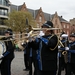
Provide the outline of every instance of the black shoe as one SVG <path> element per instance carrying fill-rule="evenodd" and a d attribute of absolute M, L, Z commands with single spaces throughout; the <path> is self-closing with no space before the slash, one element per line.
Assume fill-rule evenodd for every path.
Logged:
<path fill-rule="evenodd" d="M 23 71 L 29 71 L 29 69 L 23 69 Z"/>

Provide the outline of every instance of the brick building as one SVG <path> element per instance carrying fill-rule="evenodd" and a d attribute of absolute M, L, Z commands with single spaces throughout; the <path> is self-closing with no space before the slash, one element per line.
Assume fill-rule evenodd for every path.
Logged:
<path fill-rule="evenodd" d="M 25 3 L 23 3 L 23 4 L 18 6 L 18 5 L 11 4 L 10 7 L 10 12 L 12 12 L 14 10 L 18 11 L 22 11 L 26 12 L 26 11 L 30 12 L 37 23 L 37 27 L 40 28 L 42 24 L 49 20 L 53 22 L 54 26 L 54 28 L 61 28 L 59 30 L 55 30 L 55 33 L 59 33 L 64 31 L 66 33 L 69 35 L 70 31 L 70 23 L 61 16 L 60 17 L 56 11 L 54 14 L 46 13 L 48 12 L 43 12 L 42 7 L 40 7 L 40 8 L 36 10 L 28 8 L 27 7 Z"/>
<path fill-rule="evenodd" d="M 71 19 L 70 20 L 70 33 L 75 33 L 75 18 Z"/>
<path fill-rule="evenodd" d="M 40 28 L 42 24 L 46 22 L 48 20 L 52 21 L 54 25 L 55 28 L 61 28 L 59 30 L 55 30 L 55 33 L 59 33 L 63 31 L 69 35 L 70 31 L 69 32 L 70 27 L 70 23 L 61 16 L 58 15 L 56 11 L 54 14 L 46 13 L 48 12 L 43 12 L 42 7 L 38 8 L 40 9 L 35 10 L 28 8 L 27 7 L 25 3 L 22 3 L 24 4 L 19 6 L 15 5 L 11 5 L 10 8 L 11 13 L 13 10 L 20 11 L 25 11 L 26 12 L 27 11 L 31 13 L 37 23 L 37 27 Z"/>

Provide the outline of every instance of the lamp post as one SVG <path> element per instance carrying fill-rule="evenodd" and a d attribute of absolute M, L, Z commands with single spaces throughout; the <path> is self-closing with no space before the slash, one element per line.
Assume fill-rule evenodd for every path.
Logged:
<path fill-rule="evenodd" d="M 26 25 L 25 23 L 26 27 L 26 32 L 28 33 L 29 32 L 29 28 L 28 19 L 26 17 Z"/>

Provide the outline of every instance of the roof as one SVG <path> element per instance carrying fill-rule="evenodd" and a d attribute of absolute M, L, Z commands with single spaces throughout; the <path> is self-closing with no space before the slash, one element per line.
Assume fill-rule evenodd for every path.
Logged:
<path fill-rule="evenodd" d="M 18 5 L 13 5 L 13 3 L 10 7 L 10 12 L 14 10 L 19 11 L 21 9 L 22 5 L 16 6 Z M 51 14 L 44 12 L 43 11 L 45 19 L 48 20 L 52 20 L 54 16 L 54 14 Z M 26 9 L 31 13 L 34 18 L 35 18 L 39 10 L 40 9 L 35 10 L 28 8 Z M 70 23 L 62 17 L 60 16 L 58 16 L 60 21 L 61 22 L 63 22 Z"/>
<path fill-rule="evenodd" d="M 69 22 L 60 16 L 59 15 L 60 22 L 64 22 L 69 23 Z"/>
<path fill-rule="evenodd" d="M 51 16 L 50 14 L 43 12 L 44 14 L 44 18 L 45 16 L 46 21 L 50 20 Z"/>
<path fill-rule="evenodd" d="M 12 12 L 14 10 L 18 11 L 16 10 L 18 10 L 18 6 L 12 4 L 10 7 L 10 12 Z"/>

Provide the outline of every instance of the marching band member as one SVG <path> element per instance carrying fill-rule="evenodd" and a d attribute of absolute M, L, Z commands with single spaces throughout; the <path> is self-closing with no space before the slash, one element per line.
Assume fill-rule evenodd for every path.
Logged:
<path fill-rule="evenodd" d="M 65 44 L 68 45 L 68 39 L 67 41 L 68 36 L 69 35 L 65 34 L 65 32 L 62 32 L 61 36 L 60 34 L 62 45 L 63 43 L 64 47 L 59 47 L 58 45 L 59 51 L 60 49 L 59 54 L 59 64 L 58 71 L 58 75 L 61 75 L 61 73 L 64 69 L 65 71 L 65 75 L 66 75 L 66 63 L 64 57 L 64 55 L 62 54 L 65 50 Z"/>
<path fill-rule="evenodd" d="M 29 52 L 28 43 L 28 39 L 26 43 L 24 43 L 26 42 L 22 43 L 22 45 L 24 48 L 23 52 L 24 50 L 24 61 L 25 69 L 22 70 L 25 71 L 29 71 Z"/>
<path fill-rule="evenodd" d="M 7 36 L 1 40 L 5 40 L 4 42 L 5 42 L 5 45 L 6 45 L 6 51 L 0 56 L 0 60 L 3 60 L 1 61 L 1 75 L 11 75 L 11 63 L 14 58 L 14 45 L 13 42 L 10 39 L 12 39 L 12 35 L 13 34 L 11 29 L 8 29 L 5 31 L 5 36 Z M 8 40 L 6 41 L 6 40 Z"/>
<path fill-rule="evenodd" d="M 28 50 L 30 50 L 29 59 L 29 75 L 37 75 L 38 66 L 37 63 L 37 50 L 35 50 L 31 48 Z M 33 65 L 33 67 L 32 68 L 32 63 Z M 33 72 L 33 68 L 34 67 L 34 70 Z"/>
<path fill-rule="evenodd" d="M 69 43 L 69 47 L 65 47 L 65 51 L 66 49 L 68 52 L 68 58 L 67 67 L 67 71 L 66 75 L 72 75 L 73 72 L 73 75 L 75 75 L 75 33 L 71 33 L 73 34 L 70 34 L 70 41 L 72 42 Z"/>
<path fill-rule="evenodd" d="M 46 35 L 42 35 L 44 36 L 38 38 L 33 41 L 30 42 L 30 47 L 34 48 L 33 49 L 38 51 L 37 57 L 39 68 L 39 75 L 56 75 L 57 67 L 57 61 L 58 47 L 58 37 L 54 34 L 53 30 L 46 30 L 49 28 L 53 28 L 53 23 L 50 21 L 48 21 L 42 25 L 42 28 L 44 28 L 43 33 Z"/>
<path fill-rule="evenodd" d="M 30 51 L 29 58 L 29 75 L 33 75 L 31 74 L 36 75 L 38 75 L 38 65 L 37 62 L 38 64 L 37 59 L 37 50 L 32 49 L 34 48 L 28 47 Z M 37 36 L 38 38 L 43 35 L 44 35 L 41 30 L 40 33 L 38 31 L 39 34 Z M 31 40 L 36 38 L 36 36 L 32 36 L 33 37 L 29 38 L 30 40 L 31 42 Z M 34 71 L 31 69 L 34 67 Z M 33 67 L 32 66 L 33 63 Z"/>

